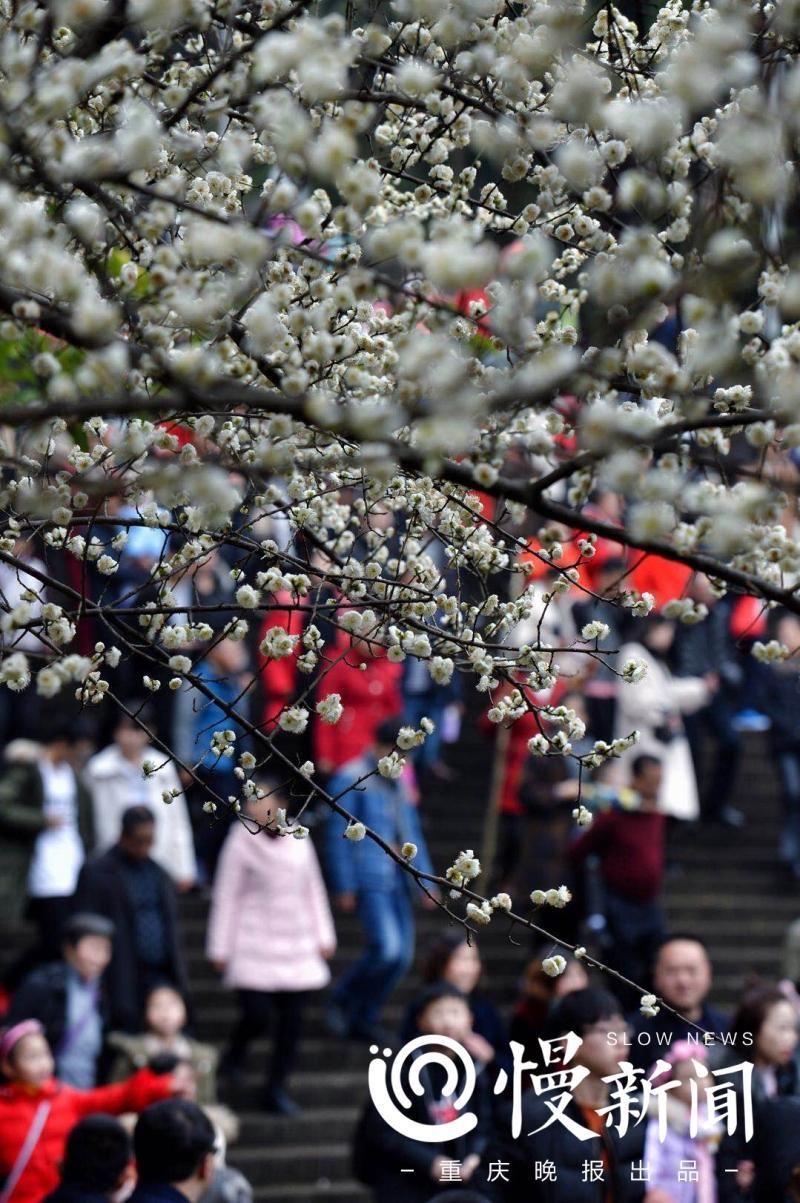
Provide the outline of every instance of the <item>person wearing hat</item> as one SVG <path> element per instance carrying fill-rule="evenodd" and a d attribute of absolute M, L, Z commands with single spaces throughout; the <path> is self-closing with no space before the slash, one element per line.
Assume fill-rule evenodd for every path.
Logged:
<path fill-rule="evenodd" d="M 77 1123 L 87 1115 L 102 1113 L 116 1115 L 141 1111 L 153 1104 L 185 1091 L 186 1079 L 178 1072 L 160 1075 L 146 1068 L 123 1082 L 87 1090 L 79 1090 L 60 1081 L 55 1075 L 55 1063 L 41 1024 L 32 1018 L 9 1027 L 0 1038 L 0 1069 L 5 1083 L 0 1089 L 0 1195 L 1 1203 L 39 1203 L 59 1185 L 59 1165 L 63 1162 L 68 1136 Z"/>
<path fill-rule="evenodd" d="M 62 960 L 36 968 L 24 981 L 13 997 L 8 1019 L 12 1025 L 29 1018 L 35 1018 L 41 1023 L 55 1059 L 58 1079 L 72 1086 L 87 1090 L 96 1085 L 99 1059 L 103 1048 L 106 1020 L 102 991 L 102 977 L 111 959 L 114 924 L 104 916 L 85 912 L 73 915 L 63 929 Z"/>

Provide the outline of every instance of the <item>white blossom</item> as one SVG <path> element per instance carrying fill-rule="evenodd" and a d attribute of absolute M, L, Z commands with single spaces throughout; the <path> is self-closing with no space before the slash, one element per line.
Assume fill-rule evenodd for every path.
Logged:
<path fill-rule="evenodd" d="M 581 632 L 582 639 L 589 640 L 595 639 L 601 640 L 607 637 L 610 631 L 608 624 L 598 621 L 593 621 L 584 625 Z"/>
<path fill-rule="evenodd" d="M 19 692 L 25 689 L 31 680 L 31 674 L 27 658 L 23 653 L 17 652 L 4 658 L 0 664 L 0 683 L 4 684 L 12 691 Z"/>
<path fill-rule="evenodd" d="M 332 724 L 336 724 L 339 720 L 344 712 L 344 708 L 341 701 L 341 695 L 337 693 L 333 693 L 327 695 L 316 703 L 316 712 L 325 723 Z"/>
<path fill-rule="evenodd" d="M 435 683 L 439 685 L 445 685 L 449 684 L 453 674 L 454 668 L 454 663 L 449 657 L 433 656 L 428 666 L 430 674 Z"/>
<path fill-rule="evenodd" d="M 278 718 L 278 724 L 282 730 L 292 734 L 300 734 L 306 729 L 309 719 L 309 711 L 302 706 L 296 705 L 288 708 L 281 712 Z"/>
<path fill-rule="evenodd" d="M 633 683 L 642 680 L 647 673 L 647 662 L 639 658 L 631 658 L 622 666 L 621 675 L 626 682 Z"/>
<path fill-rule="evenodd" d="M 238 604 L 247 609 L 252 609 L 259 605 L 260 599 L 259 592 L 251 586 L 247 585 L 241 585 L 236 592 L 236 600 Z"/>
<path fill-rule="evenodd" d="M 480 905 L 473 902 L 468 902 L 466 908 L 466 915 L 468 919 L 477 924 L 483 926 L 487 925 L 491 920 L 493 911 L 489 903 L 484 901 Z"/>
<path fill-rule="evenodd" d="M 758 641 L 754 642 L 751 653 L 754 658 L 764 663 L 769 663 L 784 660 L 788 657 L 790 653 L 788 648 L 778 640 L 773 639 L 765 643 Z"/>
<path fill-rule="evenodd" d="M 459 876 L 461 883 L 472 880 L 481 874 L 481 869 L 480 862 L 471 849 L 467 849 L 459 854 L 453 863 L 452 868 L 453 872 Z"/>
<path fill-rule="evenodd" d="M 405 759 L 400 756 L 398 752 L 394 751 L 378 759 L 377 765 L 379 774 L 383 777 L 392 780 L 398 779 L 402 774 L 405 767 Z"/>
<path fill-rule="evenodd" d="M 279 659 L 292 654 L 298 642 L 298 636 L 291 635 L 283 628 L 279 626 L 274 626 L 269 628 L 264 638 L 259 645 L 259 650 L 268 659 Z"/>
<path fill-rule="evenodd" d="M 61 690 L 64 683 L 60 674 L 53 667 L 44 667 L 37 672 L 36 679 L 36 688 L 39 695 L 47 698 L 51 698 L 57 695 Z"/>

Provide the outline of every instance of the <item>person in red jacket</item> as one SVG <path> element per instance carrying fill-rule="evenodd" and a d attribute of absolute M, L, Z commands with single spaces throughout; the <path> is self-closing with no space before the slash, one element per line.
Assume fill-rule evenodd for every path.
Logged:
<path fill-rule="evenodd" d="M 322 698 L 335 693 L 339 694 L 344 710 L 336 725 L 318 721 L 314 733 L 314 758 L 318 770 L 327 775 L 333 774 L 344 765 L 359 758 L 373 745 L 378 728 L 388 719 L 400 715 L 403 709 L 401 689 L 402 665 L 389 660 L 381 650 L 361 639 L 353 638 L 349 650 L 321 677 L 317 695 Z"/>
<path fill-rule="evenodd" d="M 180 1092 L 181 1086 L 178 1075 L 158 1075 L 145 1068 L 121 1083 L 83 1091 L 63 1084 L 54 1077 L 54 1060 L 40 1024 L 30 1018 L 8 1029 L 0 1040 L 0 1066 L 7 1083 L 0 1088 L 0 1180 L 6 1180 L 0 1196 L 4 1203 L 39 1203 L 58 1186 L 60 1165 L 70 1131 L 84 1116 L 95 1113 L 119 1114 L 140 1111 L 153 1103 Z"/>
<path fill-rule="evenodd" d="M 294 702 L 298 689 L 298 679 L 297 658 L 303 650 L 299 638 L 303 633 L 304 613 L 293 605 L 292 594 L 287 590 L 280 590 L 274 596 L 274 602 L 285 608 L 271 609 L 266 615 L 259 634 L 258 670 L 264 695 L 264 707 L 262 719 L 263 730 L 272 732 L 282 711 Z M 289 655 L 272 655 L 269 651 L 269 631 L 279 626 L 298 641 Z"/>

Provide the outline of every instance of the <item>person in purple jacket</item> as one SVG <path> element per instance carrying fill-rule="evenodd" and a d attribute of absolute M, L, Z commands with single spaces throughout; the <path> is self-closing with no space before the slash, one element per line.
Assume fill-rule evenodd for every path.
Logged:
<path fill-rule="evenodd" d="M 646 1203 L 717 1203 L 715 1156 L 722 1134 L 720 1120 L 710 1121 L 705 1107 L 704 1082 L 696 1065 L 707 1065 L 708 1052 L 704 1045 L 679 1039 L 661 1059 L 672 1067 L 650 1080 L 656 1086 L 677 1081 L 679 1085 L 669 1090 L 663 1099 L 652 1095 L 645 1140 L 644 1164 L 647 1168 L 649 1182 Z M 699 1099 L 696 1136 L 690 1133 L 693 1089 Z M 662 1139 L 659 1130 L 658 1105 L 664 1106 L 666 1111 L 666 1130 Z"/>

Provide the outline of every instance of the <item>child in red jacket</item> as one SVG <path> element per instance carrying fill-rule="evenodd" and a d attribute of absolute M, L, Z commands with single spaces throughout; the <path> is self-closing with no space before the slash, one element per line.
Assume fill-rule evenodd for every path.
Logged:
<path fill-rule="evenodd" d="M 65 1085 L 54 1078 L 54 1060 L 40 1024 L 35 1020 L 25 1020 L 6 1031 L 0 1042 L 0 1064 L 6 1083 L 0 1090 L 0 1180 L 6 1180 L 0 1196 L 1 1203 L 38 1203 L 58 1185 L 60 1165 L 69 1133 L 75 1124 L 86 1115 L 99 1112 L 114 1114 L 140 1110 L 180 1091 L 180 1083 L 175 1075 L 158 1076 L 145 1068 L 122 1083 L 84 1091 Z"/>

